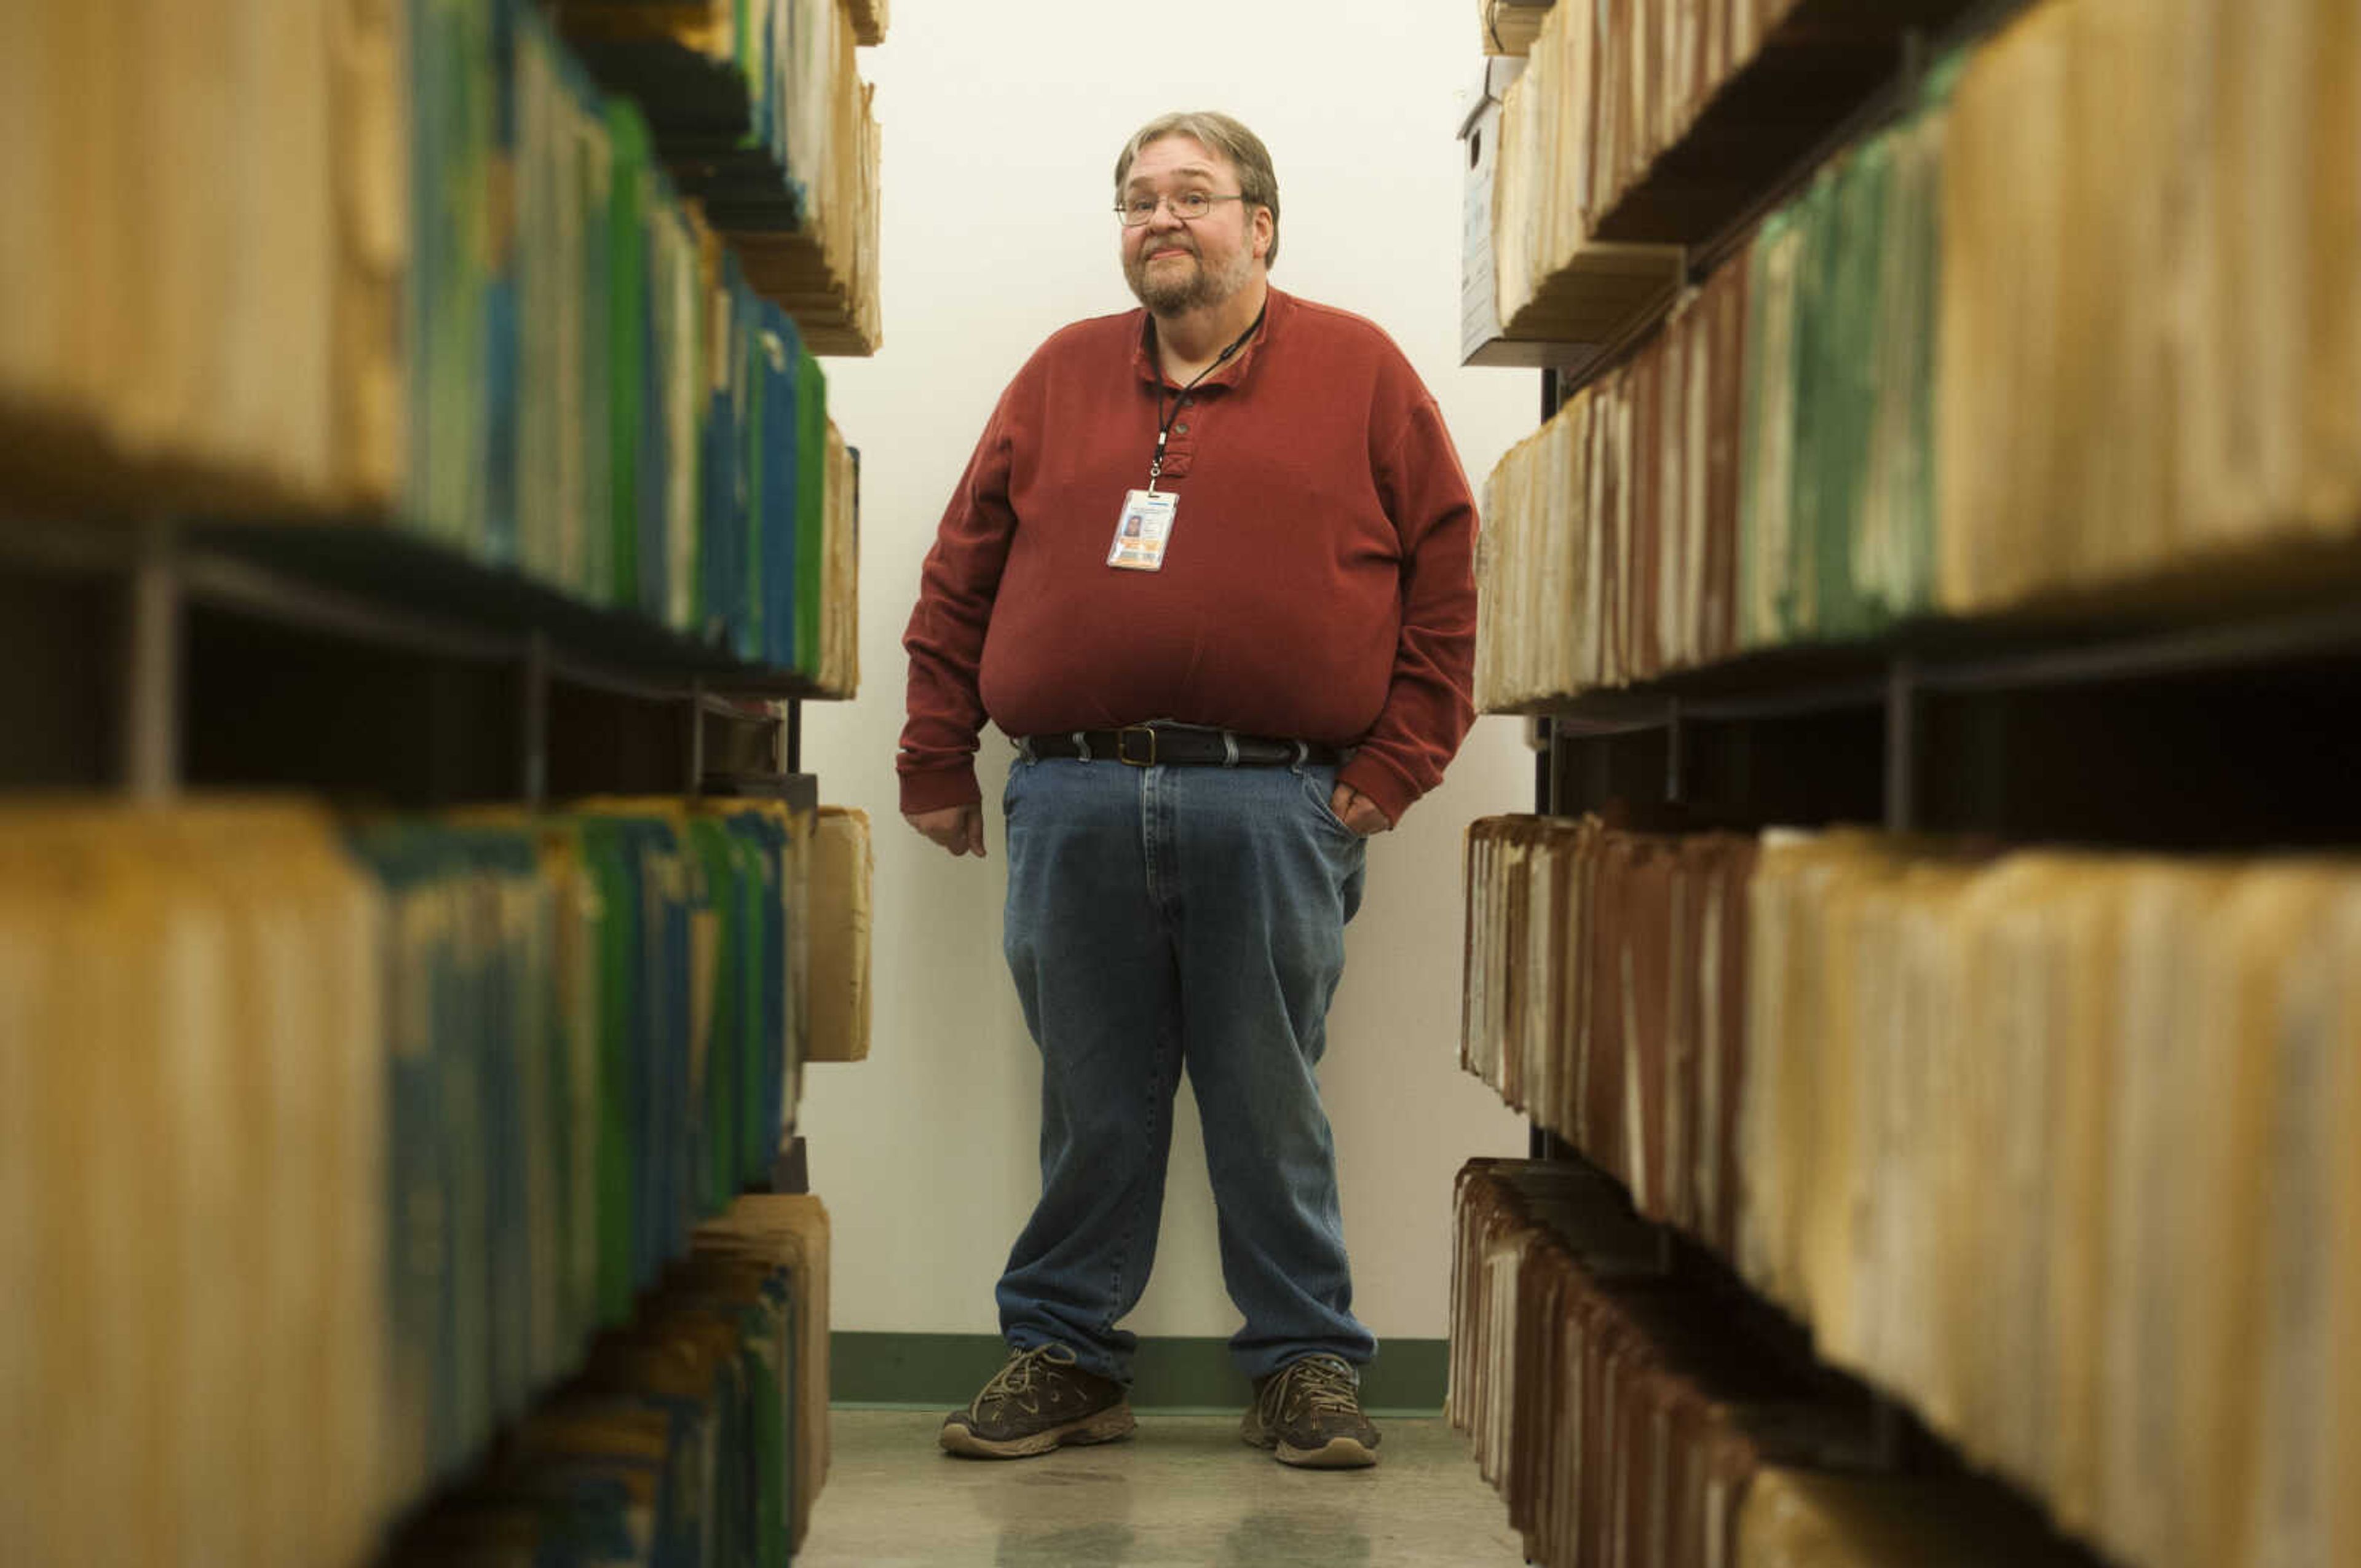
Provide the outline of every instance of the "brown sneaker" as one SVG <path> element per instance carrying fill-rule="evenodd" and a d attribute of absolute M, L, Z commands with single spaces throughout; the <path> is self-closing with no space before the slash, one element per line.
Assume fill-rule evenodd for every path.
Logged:
<path fill-rule="evenodd" d="M 966 1409 L 950 1413 L 940 1429 L 939 1442 L 948 1453 L 981 1458 L 1009 1458 L 1038 1455 L 1065 1444 L 1089 1444 L 1117 1441 L 1133 1433 L 1136 1424 L 1124 1385 L 1079 1368 L 1073 1353 L 1063 1345 L 1052 1344 L 1014 1353 Z"/>
<path fill-rule="evenodd" d="M 1279 1463 L 1312 1468 L 1347 1468 L 1375 1465 L 1380 1435 L 1360 1409 L 1356 1374 L 1351 1365 L 1336 1356 L 1321 1354 L 1303 1357 L 1255 1382 L 1255 1401 L 1242 1419 L 1240 1435 L 1246 1443 L 1274 1451 Z"/>

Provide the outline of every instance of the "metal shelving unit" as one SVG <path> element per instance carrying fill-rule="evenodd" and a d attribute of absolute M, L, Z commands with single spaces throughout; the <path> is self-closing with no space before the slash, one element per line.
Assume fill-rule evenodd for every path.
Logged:
<path fill-rule="evenodd" d="M 415 535 L 384 526 L 254 528 L 167 524 L 118 528 L 0 522 L 0 597 L 7 599 L 0 677 L 11 710 L 32 713 L 0 750 L 0 786 L 118 787 L 155 799 L 186 785 L 315 789 L 412 806 L 609 793 L 701 793 L 710 758 L 738 779 L 783 778 L 800 769 L 798 704 L 809 684 L 626 611 L 596 606 Z M 89 659 L 93 648 L 117 649 L 114 659 Z"/>
<path fill-rule="evenodd" d="M 1853 824 L 2004 844 L 2059 843 L 2173 853 L 2234 853 L 2361 846 L 2361 565 L 2327 554 L 2301 586 L 2208 581 L 2202 568 L 2139 586 L 2136 605 L 2059 601 L 2005 618 L 1908 622 L 1868 641 L 1769 648 L 1634 685 L 1538 705 L 1533 810 L 1555 817 L 1595 811 L 1621 828 L 1670 833 Z M 1689 137 L 1597 227 L 1598 241 L 1682 246 L 1681 282 L 1694 286 L 1742 253 L 1759 224 L 1801 192 L 1834 157 L 1918 103 L 1929 65 L 2025 10 L 2026 0 L 1916 6 L 1805 5 L 1795 15 L 1886 25 L 1881 60 L 1859 54 L 1783 132 L 1732 153 L 1767 105 L 1751 68 L 1714 102 Z M 1577 362 L 1541 371 L 1541 422 L 1583 386 L 1617 369 L 1653 336 L 1679 301 L 1677 289 L 1629 318 Z M 1706 1280 L 1735 1316 L 1784 1324 L 1799 1354 L 1810 1357 L 1810 1332 L 1755 1291 L 1694 1237 L 1662 1226 L 1660 1266 Z M 1883 1465 L 1957 1471 L 1961 1462 L 1921 1423 L 1906 1401 L 1869 1387 Z M 1575 1146 L 1537 1123 L 1529 1124 L 1527 1157 L 1596 1170 Z"/>
<path fill-rule="evenodd" d="M 2361 594 L 2343 589 L 2329 598 L 2184 624 L 1924 623 L 1869 644 L 1774 650 L 1627 689 L 1589 694 L 1552 709 L 1548 808 L 1568 812 L 1616 803 L 1641 822 L 1737 828 L 1864 820 L 1889 828 L 2180 849 L 2344 842 L 2352 836 L 2351 782 L 2361 775 L 2352 696 L 2361 690 Z"/>

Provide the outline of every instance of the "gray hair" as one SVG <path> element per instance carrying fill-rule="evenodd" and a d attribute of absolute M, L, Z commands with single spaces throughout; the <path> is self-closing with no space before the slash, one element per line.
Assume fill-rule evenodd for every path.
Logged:
<path fill-rule="evenodd" d="M 1273 233 L 1264 264 L 1274 266 L 1279 247 L 1279 191 L 1270 156 L 1263 142 L 1240 121 L 1216 111 L 1169 113 L 1149 122 L 1128 140 L 1118 159 L 1114 177 L 1118 201 L 1135 159 L 1149 144 L 1175 136 L 1190 137 L 1227 160 L 1235 169 L 1246 203 L 1265 208 L 1270 214 Z"/>

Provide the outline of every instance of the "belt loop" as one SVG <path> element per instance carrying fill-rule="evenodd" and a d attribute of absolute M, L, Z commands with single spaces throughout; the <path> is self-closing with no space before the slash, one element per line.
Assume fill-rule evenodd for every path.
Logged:
<path fill-rule="evenodd" d="M 1235 769 L 1239 764 L 1240 751 L 1235 734 L 1225 729 L 1221 732 L 1224 753 L 1224 767 Z"/>
<path fill-rule="evenodd" d="M 1086 764 L 1093 761 L 1093 755 L 1085 731 L 1077 731 L 1072 734 L 1079 760 Z"/>
<path fill-rule="evenodd" d="M 1310 751 L 1309 744 L 1299 738 L 1292 742 L 1295 752 L 1295 762 L 1291 771 L 1301 774 L 1309 762 Z"/>
<path fill-rule="evenodd" d="M 1038 762 L 1033 747 L 1031 736 L 1016 738 L 1015 744 L 1020 759 L 1024 762 L 1029 764 Z"/>

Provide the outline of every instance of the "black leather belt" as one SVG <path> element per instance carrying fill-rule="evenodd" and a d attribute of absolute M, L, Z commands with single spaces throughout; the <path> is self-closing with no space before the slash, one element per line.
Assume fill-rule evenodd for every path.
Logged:
<path fill-rule="evenodd" d="M 1335 746 L 1239 734 L 1222 730 L 1138 724 L 1120 729 L 1037 735 L 1018 740 L 1019 751 L 1035 759 L 1111 760 L 1139 767 L 1160 765 L 1257 766 L 1341 763 L 1345 753 Z"/>

